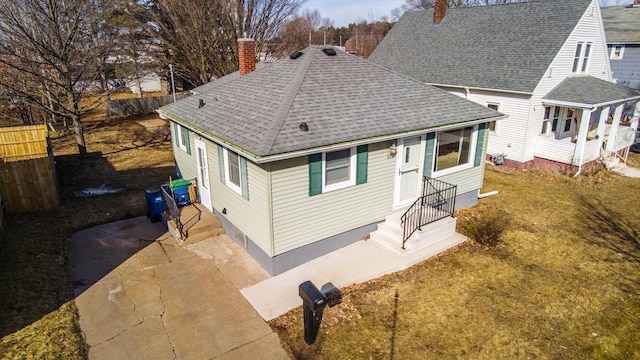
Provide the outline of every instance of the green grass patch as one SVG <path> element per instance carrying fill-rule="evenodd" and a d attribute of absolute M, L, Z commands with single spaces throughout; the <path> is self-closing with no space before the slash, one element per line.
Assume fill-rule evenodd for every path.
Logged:
<path fill-rule="evenodd" d="M 150 132 L 133 120 L 114 119 L 86 123 L 86 141 L 91 154 L 86 160 L 78 158 L 73 134 L 56 134 L 52 138 L 63 205 L 56 211 L 8 216 L 2 230 L 2 240 L 0 244 L 0 341 L 0 358 L 65 359 L 86 359 L 85 346 L 78 324 L 78 316 L 73 300 L 73 286 L 70 281 L 68 258 L 70 237 L 75 231 L 108 222 L 146 214 L 146 203 L 142 190 L 165 181 L 175 172 L 170 142 L 164 136 Z M 72 196 L 76 191 L 102 185 L 127 189 L 122 193 L 91 198 L 79 198 Z"/>
<path fill-rule="evenodd" d="M 325 311 L 325 318 L 316 343 L 310 346 L 303 341 L 302 309 L 296 309 L 270 323 L 295 359 L 435 359 L 458 358 L 489 359 L 539 358 L 552 359 L 628 359 L 640 357 L 640 256 L 638 207 L 640 179 L 632 179 L 593 169 L 585 176 L 574 179 L 562 175 L 535 171 L 506 173 L 487 170 L 483 192 L 499 189 L 500 194 L 480 200 L 477 206 L 463 212 L 459 219 L 459 231 L 469 227 L 467 221 L 490 210 L 507 213 L 512 221 L 502 234 L 500 247 L 487 248 L 471 241 L 438 257 L 419 264 L 407 270 L 344 289 L 345 295 L 343 304 Z"/>

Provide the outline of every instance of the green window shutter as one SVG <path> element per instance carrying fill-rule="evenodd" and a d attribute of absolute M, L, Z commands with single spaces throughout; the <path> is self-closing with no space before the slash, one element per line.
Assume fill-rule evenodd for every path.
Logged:
<path fill-rule="evenodd" d="M 225 165 L 223 147 L 219 145 L 217 147 L 218 152 L 219 168 L 220 181 L 224 184 L 225 182 Z"/>
<path fill-rule="evenodd" d="M 357 147 L 356 171 L 356 184 L 363 184 L 367 182 L 368 164 L 368 145 L 361 145 Z"/>
<path fill-rule="evenodd" d="M 477 141 L 475 158 L 474 162 L 474 166 L 478 166 L 481 165 L 484 157 L 484 146 L 485 136 L 487 124 L 485 123 L 481 123 L 478 127 L 478 137 Z"/>
<path fill-rule="evenodd" d="M 426 136 L 426 142 L 425 155 L 423 172 L 423 176 L 427 177 L 431 177 L 433 169 L 434 163 L 434 155 L 436 139 L 436 132 L 432 133 L 428 133 Z"/>
<path fill-rule="evenodd" d="M 242 193 L 242 197 L 246 199 L 247 200 L 249 200 L 248 185 L 248 178 L 247 161 L 244 157 L 240 156 L 239 155 L 240 175 L 240 180 Z"/>
<path fill-rule="evenodd" d="M 181 131 L 185 132 L 185 136 L 186 144 L 185 142 L 186 150 L 187 154 L 191 155 L 190 138 L 190 134 L 189 130 L 183 127 Z"/>
<path fill-rule="evenodd" d="M 179 143 L 180 139 L 179 140 L 178 124 L 175 122 L 173 122 L 174 132 L 174 140 L 176 147 L 180 148 L 179 147 Z"/>
<path fill-rule="evenodd" d="M 309 196 L 317 195 L 322 193 L 322 153 L 312 154 L 308 156 L 309 170 Z"/>

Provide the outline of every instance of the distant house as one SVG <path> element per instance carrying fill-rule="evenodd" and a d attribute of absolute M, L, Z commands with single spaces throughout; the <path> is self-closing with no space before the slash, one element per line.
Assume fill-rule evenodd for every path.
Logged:
<path fill-rule="evenodd" d="M 640 89 L 640 0 L 636 0 L 634 5 L 610 7 L 605 7 L 601 9 L 606 36 L 613 79 L 616 83 L 636 89 Z"/>
<path fill-rule="evenodd" d="M 221 78 L 194 90 L 196 95 L 158 109 L 159 115 L 171 120 L 176 163 L 182 178 L 196 179 L 201 204 L 220 218 L 228 234 L 239 242 L 270 274 L 276 274 L 363 238 L 388 216 L 415 207 L 432 209 L 432 214 L 439 214 L 443 208 L 469 206 L 475 203 L 483 179 L 487 124 L 503 118 L 502 114 L 426 85 L 330 47 L 310 47 L 287 58 L 255 69 L 253 40 L 242 38 L 239 42 L 240 71 Z M 425 185 L 450 183 L 453 191 L 449 197 L 425 198 Z M 399 250 L 405 239 L 399 236 L 395 245 Z"/>
<path fill-rule="evenodd" d="M 406 12 L 368 59 L 382 66 L 506 114 L 508 119 L 490 126 L 488 157 L 501 160 L 506 155 L 505 163 L 519 167 L 540 166 L 574 172 L 602 157 L 613 163 L 616 156 L 625 152 L 633 142 L 639 119 L 621 124 L 624 103 L 640 100 L 640 91 L 613 83 L 598 0 L 543 0 L 497 5 L 447 9 L 445 1 L 437 0 L 435 11 Z M 610 117 L 610 107 L 616 110 Z"/>

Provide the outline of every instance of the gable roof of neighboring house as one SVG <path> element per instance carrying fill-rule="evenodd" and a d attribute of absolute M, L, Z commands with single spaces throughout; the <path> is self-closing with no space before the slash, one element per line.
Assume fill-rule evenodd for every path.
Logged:
<path fill-rule="evenodd" d="M 610 44 L 640 44 L 640 7 L 630 7 L 617 6 L 613 7 L 603 7 L 601 10 L 607 41 Z"/>
<path fill-rule="evenodd" d="M 335 57 L 325 54 L 322 47 L 311 47 L 303 50 L 303 55 L 296 59 L 287 58 L 256 70 L 244 76 L 215 80 L 208 90 L 158 109 L 160 114 L 184 125 L 217 142 L 229 144 L 260 163 L 267 157 L 357 141 L 370 143 L 386 136 L 411 133 L 415 131 L 450 127 L 456 124 L 485 122 L 500 119 L 503 115 L 471 102 L 337 50 Z M 302 131 L 299 125 L 305 121 L 309 131 Z M 200 98 L 206 104 L 199 108 Z"/>
<path fill-rule="evenodd" d="M 545 95 L 543 99 L 555 103 L 569 106 L 588 107 L 598 107 L 620 102 L 620 98 L 628 101 L 640 99 L 640 90 L 636 90 L 587 75 L 574 75 L 566 78 L 555 87 L 555 88 Z"/>
<path fill-rule="evenodd" d="M 591 0 L 540 0 L 529 2 L 447 9 L 446 15 L 439 25 L 433 25 L 433 11 L 406 12 L 391 30 L 368 60 L 429 84 L 461 86 L 532 93 L 569 36 L 592 2 Z"/>

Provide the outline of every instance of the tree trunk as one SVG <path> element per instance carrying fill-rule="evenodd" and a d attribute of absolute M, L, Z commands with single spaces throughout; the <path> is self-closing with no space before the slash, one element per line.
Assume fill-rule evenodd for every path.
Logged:
<path fill-rule="evenodd" d="M 83 127 L 81 121 L 80 116 L 76 114 L 72 115 L 75 133 L 76 133 L 76 139 L 78 146 L 79 154 L 81 158 L 86 157 L 87 151 L 84 136 Z"/>
<path fill-rule="evenodd" d="M 74 101 L 72 92 L 67 94 L 70 98 L 70 106 L 74 111 L 69 115 L 73 123 L 80 157 L 82 158 L 86 157 L 87 153 L 86 145 L 84 137 L 84 133 L 83 126 L 81 122 L 81 117 L 79 112 L 78 103 L 77 101 Z"/>

